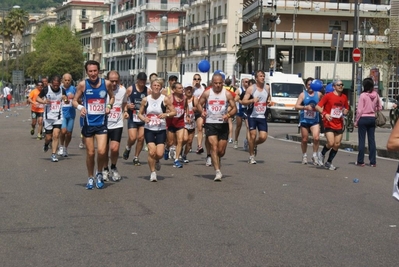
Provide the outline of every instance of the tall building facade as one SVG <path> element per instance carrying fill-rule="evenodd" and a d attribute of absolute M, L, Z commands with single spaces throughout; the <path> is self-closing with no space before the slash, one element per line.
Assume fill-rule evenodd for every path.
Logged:
<path fill-rule="evenodd" d="M 210 74 L 217 70 L 222 70 L 229 76 L 234 75 L 234 68 L 236 61 L 237 38 L 238 34 L 241 30 L 241 22 L 238 15 L 242 7 L 242 0 L 233 1 L 229 0 L 190 0 L 186 19 L 187 23 L 186 40 L 186 46 L 187 56 L 184 62 L 185 70 L 191 72 L 198 72 L 198 62 L 204 59 L 208 60 L 211 66 Z"/>
<path fill-rule="evenodd" d="M 104 16 L 103 33 L 103 62 L 105 70 L 118 70 L 121 76 L 122 81 L 129 84 L 134 81 L 134 76 L 142 71 L 148 73 L 157 72 L 157 64 L 158 36 L 169 29 L 173 29 L 178 28 L 178 17 L 185 13 L 181 9 L 181 1 L 177 0 L 153 0 L 149 1 L 143 0 L 130 1 L 118 0 L 111 0 L 109 3 L 109 16 Z"/>

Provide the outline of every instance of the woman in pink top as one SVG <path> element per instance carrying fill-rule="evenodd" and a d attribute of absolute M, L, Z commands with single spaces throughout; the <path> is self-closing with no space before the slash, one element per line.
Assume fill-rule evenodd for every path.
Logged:
<path fill-rule="evenodd" d="M 382 109 L 378 93 L 374 89 L 374 83 L 371 78 L 367 78 L 363 80 L 363 91 L 360 96 L 358 104 L 357 112 L 355 121 L 355 125 L 358 129 L 358 153 L 357 160 L 354 164 L 361 167 L 365 166 L 364 160 L 365 142 L 366 133 L 367 132 L 369 153 L 370 166 L 375 167 L 376 165 L 376 155 L 375 132 L 375 112 Z"/>

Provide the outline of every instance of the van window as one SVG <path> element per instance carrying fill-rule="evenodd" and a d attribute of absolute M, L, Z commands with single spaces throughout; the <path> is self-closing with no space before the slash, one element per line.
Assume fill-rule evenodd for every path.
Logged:
<path fill-rule="evenodd" d="M 303 84 L 299 84 L 281 83 L 272 83 L 271 90 L 273 98 L 274 97 L 279 97 L 296 98 L 300 95 L 299 94 L 305 90 L 305 88 Z"/>

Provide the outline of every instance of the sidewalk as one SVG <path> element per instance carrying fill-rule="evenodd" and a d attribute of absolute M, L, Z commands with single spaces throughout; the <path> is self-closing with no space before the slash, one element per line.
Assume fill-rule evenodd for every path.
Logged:
<path fill-rule="evenodd" d="M 395 152 L 387 151 L 386 146 L 389 136 L 391 132 L 391 126 L 389 123 L 389 110 L 382 111 L 387 118 L 387 123 L 384 127 L 380 128 L 376 128 L 375 135 L 376 144 L 377 150 L 377 156 L 390 158 L 395 159 L 399 159 L 399 151 Z M 347 132 L 344 132 L 343 137 L 340 148 L 343 149 L 353 149 L 353 151 L 358 151 L 358 133 L 356 127 L 353 132 L 349 134 L 347 139 Z M 291 140 L 298 142 L 301 142 L 301 135 L 296 133 L 294 134 L 287 134 L 286 139 Z M 326 142 L 325 137 L 320 137 L 320 145 L 323 146 Z M 365 153 L 368 153 L 367 140 L 366 141 L 366 148 Z M 309 138 L 309 142 L 312 143 L 313 139 L 310 135 Z"/>

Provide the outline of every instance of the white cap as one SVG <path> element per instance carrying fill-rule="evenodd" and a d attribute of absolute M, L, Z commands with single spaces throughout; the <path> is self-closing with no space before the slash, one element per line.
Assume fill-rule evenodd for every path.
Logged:
<path fill-rule="evenodd" d="M 188 83 L 184 84 L 184 89 L 188 88 L 189 87 L 193 88 L 193 85 L 191 83 Z"/>

